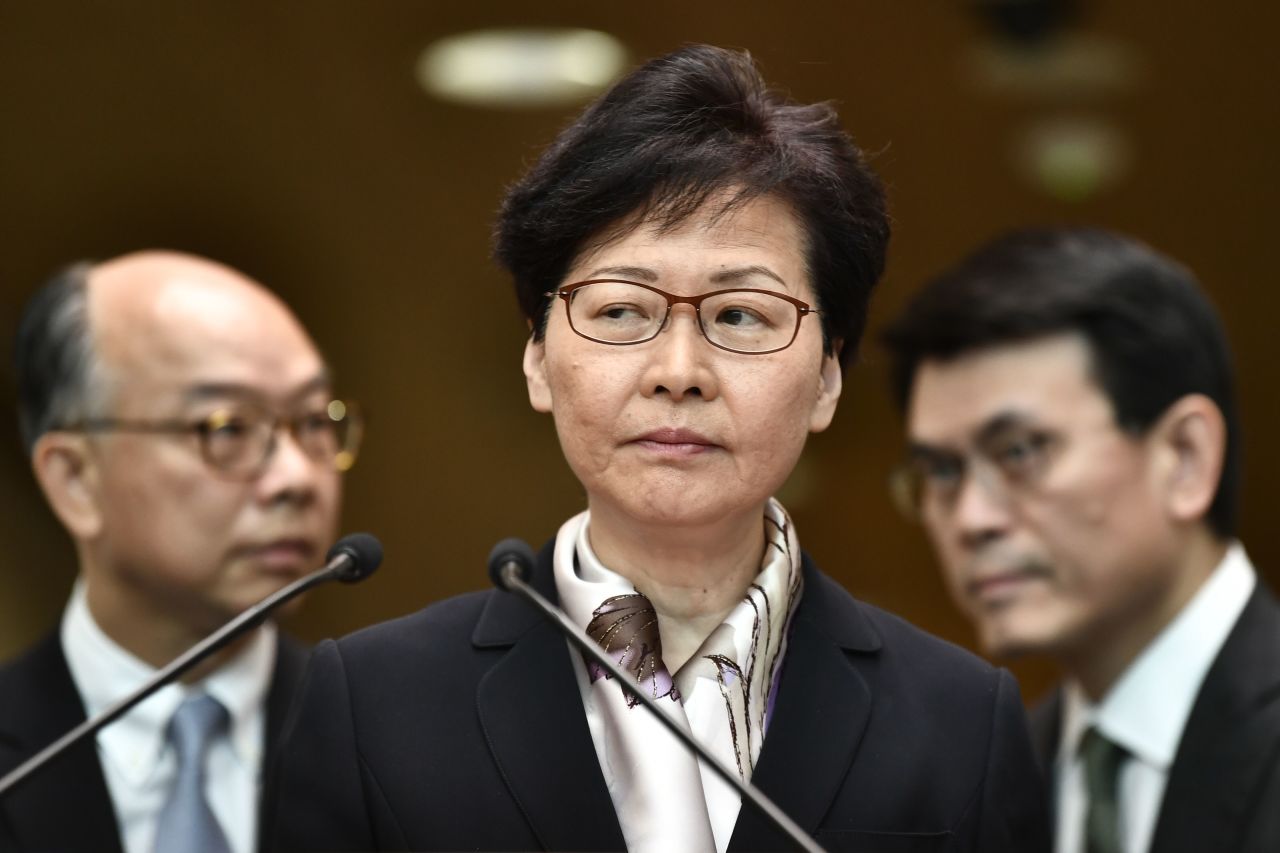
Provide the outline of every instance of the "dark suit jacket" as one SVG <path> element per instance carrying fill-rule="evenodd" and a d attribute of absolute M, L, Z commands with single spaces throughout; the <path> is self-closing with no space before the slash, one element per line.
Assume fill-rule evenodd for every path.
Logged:
<path fill-rule="evenodd" d="M 1236 853 L 1280 852 L 1280 608 L 1270 593 L 1259 584 L 1209 670 L 1193 706 L 1174 759 L 1152 839 L 1150 853 L 1202 853 L 1209 850 Z M 1061 728 L 1061 694 L 1056 692 L 1032 713 L 1036 749 L 1048 775 L 1056 758 Z"/>
<path fill-rule="evenodd" d="M 281 755 L 275 845 L 284 850 L 621 850 L 625 843 L 591 738 L 565 639 L 530 606 L 512 595 L 489 590 L 445 601 L 415 614 L 317 647 L 288 726 Z M 752 780 L 800 825 L 831 850 L 1041 852 L 1048 844 L 1042 791 L 1014 678 L 878 609 L 857 602 L 805 559 L 805 592 L 795 615 L 774 715 Z M 729 850 L 783 850 L 792 845 L 744 803 Z M 554 598 L 550 544 L 539 556 L 533 585 Z"/>
<path fill-rule="evenodd" d="M 40 770 L 0 799 L 0 851 L 88 851 L 116 853 L 122 849 L 120 833 L 93 739 L 87 739 Z M 0 776 L 5 774 L 86 719 L 85 708 L 73 682 L 56 630 L 22 656 L 0 669 Z M 291 700 L 302 673 L 308 651 L 295 641 L 281 635 L 278 643 L 276 664 L 268 696 L 265 756 L 272 755 Z"/>

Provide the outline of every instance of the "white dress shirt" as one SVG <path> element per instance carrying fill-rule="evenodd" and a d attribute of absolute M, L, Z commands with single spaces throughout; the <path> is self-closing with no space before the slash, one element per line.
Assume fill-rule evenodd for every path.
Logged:
<path fill-rule="evenodd" d="M 1094 727 L 1129 753 L 1119 772 L 1118 800 L 1121 844 L 1125 853 L 1145 853 L 1149 849 L 1169 773 L 1188 718 L 1207 673 L 1256 586 L 1256 574 L 1241 544 L 1233 542 L 1224 558 L 1187 605 L 1136 658 L 1097 705 L 1089 703 L 1080 685 L 1069 681 L 1064 688 L 1062 732 L 1054 774 L 1057 818 L 1056 853 L 1081 853 L 1084 849 L 1084 823 L 1088 804 L 1079 743 L 1086 729 Z"/>
<path fill-rule="evenodd" d="M 169 684 L 97 734 L 98 752 L 127 853 L 152 853 L 158 816 L 176 776 L 176 756 L 166 740 L 166 726 L 179 705 L 191 693 L 206 692 L 223 704 L 229 712 L 229 737 L 218 738 L 208 750 L 205 793 L 234 853 L 251 853 L 256 849 L 259 790 L 265 727 L 265 702 L 275 662 L 276 629 L 268 623 L 256 632 L 242 653 L 197 684 Z M 84 581 L 75 586 L 61 623 L 61 642 L 73 680 L 92 717 L 152 677 L 157 671 L 116 644 L 98 627 L 89 610 Z"/>

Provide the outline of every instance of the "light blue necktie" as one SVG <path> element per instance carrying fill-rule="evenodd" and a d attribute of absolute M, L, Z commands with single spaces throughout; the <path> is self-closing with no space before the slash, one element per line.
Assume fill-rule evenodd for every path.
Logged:
<path fill-rule="evenodd" d="M 212 741 L 226 731 L 229 716 L 225 707 L 210 695 L 202 694 L 185 699 L 173 716 L 169 725 L 168 738 L 175 748 L 177 759 L 177 775 L 169 796 L 159 815 L 154 853 L 175 853 L 180 850 L 195 853 L 230 853 L 229 843 L 204 794 L 205 758 Z"/>

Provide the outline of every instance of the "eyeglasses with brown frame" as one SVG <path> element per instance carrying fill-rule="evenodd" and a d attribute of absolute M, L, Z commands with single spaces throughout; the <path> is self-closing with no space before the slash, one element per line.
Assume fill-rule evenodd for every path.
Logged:
<path fill-rule="evenodd" d="M 564 301 L 571 329 L 581 337 L 606 345 L 634 345 L 654 340 L 667 326 L 674 305 L 687 304 L 693 307 L 701 334 L 712 346 L 735 353 L 757 355 L 777 352 L 790 346 L 797 337 L 802 319 L 807 315 L 821 313 L 806 302 L 776 291 L 748 288 L 717 290 L 697 296 L 679 296 L 643 283 L 612 279 L 593 279 L 565 285 L 544 295 L 549 298 L 558 297 Z"/>
<path fill-rule="evenodd" d="M 318 408 L 287 416 L 275 414 L 260 406 L 248 403 L 219 409 L 202 418 L 194 420 L 174 419 L 141 420 L 112 418 L 92 418 L 56 428 L 60 431 L 88 433 L 121 432 L 151 434 L 191 434 L 197 437 L 203 460 L 215 471 L 234 479 L 251 479 L 261 474 L 266 467 L 276 446 L 276 438 L 281 428 L 286 428 L 299 448 L 313 461 L 332 464 L 334 470 L 345 472 L 354 466 L 363 435 L 363 419 L 355 403 L 334 399 Z"/>

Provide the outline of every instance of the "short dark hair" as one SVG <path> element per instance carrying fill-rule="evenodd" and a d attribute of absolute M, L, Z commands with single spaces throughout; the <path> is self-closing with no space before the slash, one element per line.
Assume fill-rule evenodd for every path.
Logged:
<path fill-rule="evenodd" d="M 542 339 L 548 301 L 544 294 L 558 287 L 577 256 L 594 242 L 620 236 L 615 230 L 629 215 L 665 230 L 676 228 L 718 192 L 734 191 L 717 216 L 758 196 L 774 196 L 788 203 L 805 229 L 808 269 L 817 299 L 828 354 L 842 340 L 842 364 L 855 353 L 864 328 L 870 294 L 884 267 L 889 228 L 882 185 L 828 104 L 799 104 L 767 88 L 749 54 L 698 44 L 650 61 L 624 78 L 564 129 L 525 176 L 507 192 L 495 229 L 495 259 L 513 274 L 520 307 L 533 324 L 534 339 Z"/>
<path fill-rule="evenodd" d="M 89 416 L 94 402 L 95 383 L 93 377 L 96 361 L 89 325 L 86 287 L 91 266 L 87 261 L 68 266 L 56 274 L 34 294 L 27 304 L 19 324 L 14 355 L 19 398 L 18 409 L 20 430 L 25 449 L 30 456 L 37 440 L 46 432 Z"/>
<path fill-rule="evenodd" d="M 1080 333 L 1089 347 L 1093 376 L 1110 401 L 1118 426 L 1137 435 L 1146 432 L 1175 401 L 1189 394 L 1203 394 L 1218 406 L 1226 422 L 1226 448 L 1223 472 L 1206 519 L 1213 532 L 1224 539 L 1235 534 L 1240 470 L 1240 436 L 1231 359 L 1226 337 L 1217 313 L 1189 269 L 1133 239 L 1100 229 L 1066 228 L 1021 230 L 991 242 L 922 288 L 882 336 L 893 358 L 893 384 L 898 403 L 906 410 L 919 365 L 928 358 L 943 361 L 980 349 L 1062 333 Z"/>

